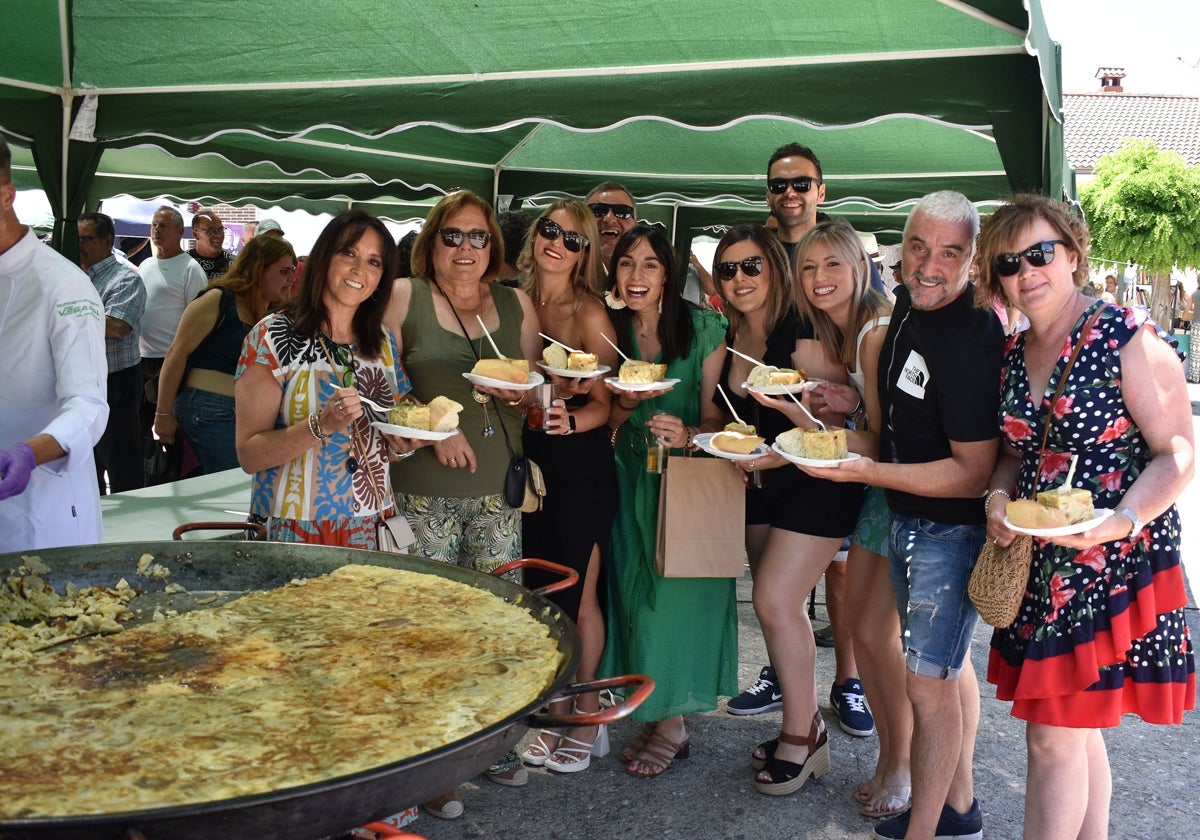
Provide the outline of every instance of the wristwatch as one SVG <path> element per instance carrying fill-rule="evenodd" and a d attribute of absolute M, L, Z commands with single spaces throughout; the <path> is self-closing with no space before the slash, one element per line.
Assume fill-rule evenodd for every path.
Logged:
<path fill-rule="evenodd" d="M 576 419 L 574 415 L 569 412 L 567 412 L 566 416 L 569 429 L 569 433 L 576 433 Z"/>
<path fill-rule="evenodd" d="M 1122 507 L 1117 509 L 1116 513 L 1125 515 L 1130 519 L 1132 524 L 1131 529 L 1126 538 L 1131 538 L 1142 530 L 1144 524 L 1137 515 L 1128 507 Z"/>

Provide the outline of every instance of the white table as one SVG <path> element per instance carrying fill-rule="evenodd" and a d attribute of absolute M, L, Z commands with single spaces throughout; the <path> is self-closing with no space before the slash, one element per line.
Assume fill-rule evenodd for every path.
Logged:
<path fill-rule="evenodd" d="M 249 509 L 252 476 L 238 468 L 223 472 L 191 478 L 133 491 L 103 496 L 101 502 L 104 531 L 102 542 L 107 543 L 170 540 L 173 530 L 181 524 L 202 521 L 236 522 L 244 520 Z M 207 536 L 224 536 L 234 532 L 198 532 Z"/>

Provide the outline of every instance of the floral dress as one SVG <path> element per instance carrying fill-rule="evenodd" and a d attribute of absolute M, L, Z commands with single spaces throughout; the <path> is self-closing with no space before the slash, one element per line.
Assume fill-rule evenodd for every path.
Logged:
<path fill-rule="evenodd" d="M 997 686 L 997 699 L 1013 700 L 1013 717 L 1048 725 L 1087 728 L 1117 726 L 1123 713 L 1134 713 L 1151 723 L 1179 723 L 1185 710 L 1194 708 L 1196 689 L 1192 645 L 1182 612 L 1187 600 L 1180 562 L 1180 517 L 1175 505 L 1130 537 L 1078 551 L 1035 538 L 1031 576 L 1015 623 L 993 633 L 987 679 Z M 1118 509 L 1124 495 L 1153 457 L 1122 399 L 1120 350 L 1145 324 L 1165 340 L 1172 340 L 1140 310 L 1109 306 L 1089 332 L 1057 404 L 1049 405 L 1082 326 L 1099 302 L 1080 317 L 1065 343 L 1044 395 L 1035 405 L 1029 394 L 1022 333 L 1010 338 L 1002 374 L 1000 425 L 1006 441 L 1023 454 L 1017 490 L 1026 499 L 1032 494 L 1044 422 L 1053 414 L 1038 490 L 1052 489 L 1063 484 L 1073 454 L 1079 455 L 1072 484 L 1092 492 L 1096 509 Z"/>

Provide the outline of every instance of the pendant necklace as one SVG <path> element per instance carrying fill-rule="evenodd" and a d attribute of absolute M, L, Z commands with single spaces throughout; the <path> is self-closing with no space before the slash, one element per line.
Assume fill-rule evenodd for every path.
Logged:
<path fill-rule="evenodd" d="M 472 385 L 471 393 L 472 399 L 482 407 L 484 418 L 484 426 L 482 430 L 482 434 L 485 439 L 494 436 L 494 429 L 491 423 L 488 409 L 488 405 L 491 400 L 491 395 L 479 391 Z M 435 279 L 434 284 L 451 309 L 475 358 L 478 362 L 479 355 L 475 350 L 468 333 L 453 303 L 441 288 Z M 482 297 L 480 303 L 476 308 L 477 318 L 482 311 L 484 303 Z M 482 346 L 482 337 L 480 341 Z"/>

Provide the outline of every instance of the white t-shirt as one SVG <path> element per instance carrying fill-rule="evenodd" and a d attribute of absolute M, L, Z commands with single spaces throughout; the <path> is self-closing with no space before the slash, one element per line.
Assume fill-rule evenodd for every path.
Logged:
<path fill-rule="evenodd" d="M 138 267 L 146 290 L 146 303 L 139 346 L 142 358 L 163 358 L 171 345 L 184 309 L 207 285 L 208 280 L 201 266 L 185 252 L 168 259 L 148 258 Z"/>

